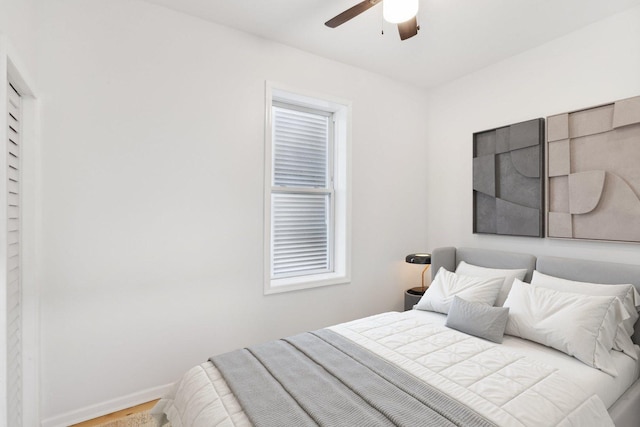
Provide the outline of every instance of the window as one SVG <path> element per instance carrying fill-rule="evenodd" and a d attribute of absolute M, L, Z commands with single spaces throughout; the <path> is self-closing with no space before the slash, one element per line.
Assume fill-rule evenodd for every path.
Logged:
<path fill-rule="evenodd" d="M 348 103 L 331 101 L 293 93 L 267 84 L 267 110 L 265 164 L 265 294 L 348 282 L 350 278 L 349 264 L 348 201 L 348 119 L 350 107 Z"/>

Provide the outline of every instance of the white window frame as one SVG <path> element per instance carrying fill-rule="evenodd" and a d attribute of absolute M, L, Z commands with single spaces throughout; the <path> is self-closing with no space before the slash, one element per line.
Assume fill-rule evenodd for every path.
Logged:
<path fill-rule="evenodd" d="M 351 197 L 350 186 L 350 131 L 351 103 L 322 95 L 310 94 L 271 82 L 266 82 L 265 119 L 264 225 L 264 294 L 271 294 L 332 285 L 349 283 L 351 279 L 351 270 L 350 201 Z M 295 106 L 303 110 L 307 109 L 329 113 L 333 119 L 333 142 L 329 160 L 330 174 L 333 178 L 333 185 L 330 189 L 331 195 L 331 220 L 329 237 L 330 271 L 315 274 L 293 275 L 288 277 L 272 278 L 271 258 L 272 194 L 282 191 L 273 186 L 273 147 L 272 108 L 274 104 L 285 104 Z"/>

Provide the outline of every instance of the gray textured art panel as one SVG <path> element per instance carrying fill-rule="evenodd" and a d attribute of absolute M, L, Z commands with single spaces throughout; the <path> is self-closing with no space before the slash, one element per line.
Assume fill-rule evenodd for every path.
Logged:
<path fill-rule="evenodd" d="M 495 170 L 495 155 L 486 155 L 484 156 L 473 158 L 473 190 L 492 196 L 495 196 L 496 187 L 495 182 L 496 175 Z"/>
<path fill-rule="evenodd" d="M 522 148 L 540 145 L 539 141 L 540 131 L 540 122 L 537 120 L 533 120 L 525 122 L 512 125 L 509 127 L 510 131 L 509 142 L 510 150 L 514 150 Z"/>
<path fill-rule="evenodd" d="M 498 234 L 529 236 L 538 237 L 540 232 L 540 210 L 526 207 L 497 198 L 496 205 L 497 221 L 497 228 Z"/>
<path fill-rule="evenodd" d="M 528 147 L 511 151 L 511 160 L 515 169 L 523 176 L 531 178 L 540 178 L 541 174 L 541 169 L 540 167 L 541 163 L 539 158 L 540 150 L 540 146 L 531 146 L 533 147 Z"/>
<path fill-rule="evenodd" d="M 473 184 L 474 196 L 473 229 L 475 233 L 533 236 L 543 237 L 542 219 L 543 205 L 543 193 L 542 168 L 544 156 L 544 119 L 533 120 L 474 134 Z"/>
<path fill-rule="evenodd" d="M 504 153 L 510 151 L 509 136 L 510 138 L 510 128 L 508 125 L 507 127 L 499 128 L 495 130 L 496 140 L 496 153 Z"/>
<path fill-rule="evenodd" d="M 496 137 L 495 132 L 486 132 L 478 136 L 477 140 L 474 148 L 476 157 L 481 157 L 483 156 L 495 154 L 496 141 Z"/>
<path fill-rule="evenodd" d="M 477 233 L 497 234 L 496 217 L 496 198 L 481 193 L 477 193 L 476 198 L 476 211 L 475 222 L 476 220 L 475 228 Z"/>
<path fill-rule="evenodd" d="M 496 197 L 524 206 L 532 208 L 540 208 L 540 201 L 541 187 L 539 178 L 531 178 L 524 176 L 517 171 L 513 164 L 510 153 L 506 153 L 496 156 L 497 164 L 498 186 Z"/>

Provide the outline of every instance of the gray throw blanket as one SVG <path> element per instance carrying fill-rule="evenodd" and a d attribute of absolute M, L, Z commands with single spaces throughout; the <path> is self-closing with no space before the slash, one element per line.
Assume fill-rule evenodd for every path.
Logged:
<path fill-rule="evenodd" d="M 472 410 L 415 377 L 338 334 L 328 330 L 318 330 L 216 356 L 209 359 L 219 370 L 254 425 L 268 427 L 343 426 L 347 427 L 366 426 L 430 426 L 437 427 L 458 426 L 487 427 L 495 425 Z"/>

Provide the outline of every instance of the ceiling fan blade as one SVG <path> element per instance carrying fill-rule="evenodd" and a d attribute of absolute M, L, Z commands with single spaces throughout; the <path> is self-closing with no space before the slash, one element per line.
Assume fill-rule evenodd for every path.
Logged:
<path fill-rule="evenodd" d="M 417 35 L 419 28 L 417 24 L 417 19 L 418 18 L 414 17 L 409 20 L 398 24 L 398 28 L 401 40 L 405 40 L 416 35 Z"/>
<path fill-rule="evenodd" d="M 335 28 L 340 25 L 346 22 L 364 12 L 370 8 L 381 2 L 383 0 L 365 0 L 348 9 L 326 22 L 325 25 L 331 28 Z"/>

